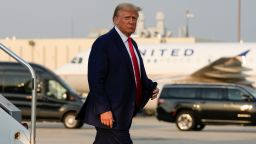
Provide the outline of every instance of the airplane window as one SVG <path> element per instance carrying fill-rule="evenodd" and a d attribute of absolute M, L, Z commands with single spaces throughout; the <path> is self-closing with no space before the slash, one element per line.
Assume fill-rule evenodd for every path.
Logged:
<path fill-rule="evenodd" d="M 79 64 L 82 63 L 83 59 L 80 57 L 78 62 Z"/>
<path fill-rule="evenodd" d="M 71 62 L 72 63 L 76 63 L 76 59 L 78 59 L 76 57 L 72 59 Z"/>

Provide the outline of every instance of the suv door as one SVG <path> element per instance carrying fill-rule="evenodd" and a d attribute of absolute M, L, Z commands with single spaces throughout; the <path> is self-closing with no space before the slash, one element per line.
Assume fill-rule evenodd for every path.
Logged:
<path fill-rule="evenodd" d="M 224 120 L 227 120 L 226 114 L 229 113 L 225 110 L 225 106 L 226 102 L 222 101 L 224 100 L 224 89 L 222 88 L 201 88 L 201 96 L 202 102 L 200 106 L 201 108 L 201 117 L 202 121 L 207 122 L 220 122 Z"/>
<path fill-rule="evenodd" d="M 67 103 L 67 91 L 58 81 L 51 79 L 44 79 L 42 80 L 41 81 L 43 86 L 44 84 L 44 89 L 41 94 L 40 98 L 38 99 L 38 103 L 40 103 L 39 107 L 40 111 L 38 115 L 38 117 L 43 118 L 52 118 L 57 119 L 61 117 L 62 115 L 61 111 L 61 107 Z"/>
<path fill-rule="evenodd" d="M 226 108 L 229 113 L 229 115 L 228 115 L 230 120 L 233 120 L 233 122 L 242 123 L 248 123 L 252 120 L 253 112 L 252 113 L 253 107 L 253 103 L 245 97 L 243 96 L 245 95 L 249 96 L 249 93 L 246 91 L 237 87 L 233 87 L 235 88 L 228 88 L 228 90 L 227 97 L 228 101 L 225 105 Z"/>

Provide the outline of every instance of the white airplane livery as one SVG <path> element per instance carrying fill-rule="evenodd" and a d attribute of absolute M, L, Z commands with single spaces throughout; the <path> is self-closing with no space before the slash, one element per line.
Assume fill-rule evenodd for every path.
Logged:
<path fill-rule="evenodd" d="M 169 83 L 174 80 L 179 79 L 185 76 L 194 75 L 202 77 L 206 76 L 220 80 L 224 80 L 227 78 L 232 81 L 237 82 L 233 79 L 242 80 L 248 79 L 247 84 L 254 84 L 251 82 L 256 81 L 256 43 L 201 43 L 187 44 L 169 43 L 166 44 L 139 45 L 139 49 L 142 56 L 147 73 L 150 78 L 162 85 L 165 83 Z M 79 92 L 83 93 L 87 93 L 89 91 L 87 79 L 87 65 L 90 49 L 86 52 L 77 54 L 69 63 L 59 68 L 55 72 L 70 84 L 74 88 Z M 236 57 L 240 64 L 240 65 L 229 59 Z M 220 59 L 224 57 L 228 59 Z M 200 75 L 204 73 L 204 76 Z M 247 77 L 248 74 L 251 77 Z"/>

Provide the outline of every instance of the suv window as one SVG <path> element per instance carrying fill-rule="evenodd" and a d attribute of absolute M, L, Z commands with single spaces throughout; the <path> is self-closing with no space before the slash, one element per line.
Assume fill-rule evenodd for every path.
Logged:
<path fill-rule="evenodd" d="M 3 83 L 4 77 L 2 73 L 0 75 L 0 93 L 3 93 L 4 84 Z"/>
<path fill-rule="evenodd" d="M 245 99 L 241 96 L 245 94 L 240 90 L 238 89 L 228 89 L 228 99 L 231 100 L 240 101 Z"/>
<path fill-rule="evenodd" d="M 223 89 L 217 88 L 203 88 L 201 92 L 201 95 L 202 99 L 217 100 L 219 100 L 223 99 Z"/>
<path fill-rule="evenodd" d="M 67 99 L 67 91 L 61 84 L 54 80 L 47 80 L 46 96 L 56 98 L 54 99 L 65 100 Z"/>
<path fill-rule="evenodd" d="M 6 93 L 12 93 L 27 94 L 31 94 L 32 87 L 31 83 L 31 79 L 29 75 L 17 75 L 17 73 L 15 74 L 5 74 L 4 77 L 1 77 L 4 79 L 3 84 L 4 85 L 3 92 Z"/>
<path fill-rule="evenodd" d="M 162 90 L 161 97 L 162 98 L 185 98 L 189 99 L 192 98 L 196 98 L 196 88 L 165 88 Z"/>

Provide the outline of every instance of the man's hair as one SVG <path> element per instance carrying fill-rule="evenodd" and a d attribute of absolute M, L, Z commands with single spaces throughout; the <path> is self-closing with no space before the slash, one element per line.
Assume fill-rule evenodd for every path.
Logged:
<path fill-rule="evenodd" d="M 113 18 L 114 21 L 114 17 L 117 16 L 119 11 L 122 10 L 133 11 L 137 12 L 141 11 L 141 8 L 133 4 L 129 3 L 122 3 L 118 5 L 117 5 L 114 11 Z"/>

